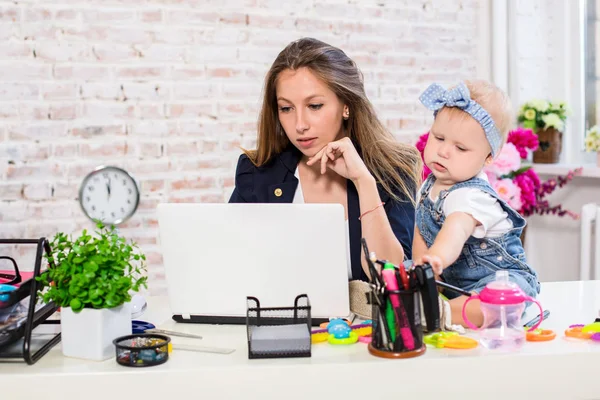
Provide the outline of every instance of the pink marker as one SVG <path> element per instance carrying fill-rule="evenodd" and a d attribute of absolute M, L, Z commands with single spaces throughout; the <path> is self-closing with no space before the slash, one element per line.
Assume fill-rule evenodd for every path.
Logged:
<path fill-rule="evenodd" d="M 397 315 L 399 326 L 400 334 L 402 337 L 405 347 L 409 350 L 413 350 L 415 347 L 414 339 L 410 328 L 405 308 L 401 303 L 399 294 L 390 294 L 390 300 L 394 309 L 395 310 L 399 310 L 400 315 Z M 386 284 L 387 290 L 392 291 L 399 290 L 398 282 L 395 276 L 394 266 L 390 263 L 386 263 L 382 272 L 382 276 Z"/>

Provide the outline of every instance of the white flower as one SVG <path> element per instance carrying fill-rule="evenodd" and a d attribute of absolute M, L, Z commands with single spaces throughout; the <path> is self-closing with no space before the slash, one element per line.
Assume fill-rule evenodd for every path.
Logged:
<path fill-rule="evenodd" d="M 529 104 L 535 109 L 543 113 L 547 111 L 549 107 L 549 105 L 548 101 L 544 100 L 534 99 L 535 100 L 531 100 Z"/>
<path fill-rule="evenodd" d="M 525 119 L 530 120 L 534 120 L 536 116 L 536 114 L 535 110 L 531 109 L 527 109 L 523 114 L 525 118 Z"/>
<path fill-rule="evenodd" d="M 542 118 L 546 128 L 549 127 L 553 127 L 559 131 L 563 131 L 564 127 L 564 123 L 557 114 L 553 113 L 545 115 L 543 115 Z"/>
<path fill-rule="evenodd" d="M 585 143 L 585 147 L 586 151 L 600 151 L 600 134 L 598 126 L 594 126 L 586 132 Z"/>

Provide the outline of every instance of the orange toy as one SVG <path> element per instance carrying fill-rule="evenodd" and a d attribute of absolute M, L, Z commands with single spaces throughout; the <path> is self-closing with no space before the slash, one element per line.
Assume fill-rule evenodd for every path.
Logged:
<path fill-rule="evenodd" d="M 565 336 L 572 338 L 583 339 L 587 340 L 591 338 L 593 332 L 582 332 L 583 326 L 573 326 L 565 330 Z"/>
<path fill-rule="evenodd" d="M 553 340 L 556 336 L 555 332 L 551 330 L 541 329 L 534 329 L 536 330 L 527 331 L 526 336 L 526 340 L 529 341 L 536 342 L 545 341 L 549 341 Z"/>

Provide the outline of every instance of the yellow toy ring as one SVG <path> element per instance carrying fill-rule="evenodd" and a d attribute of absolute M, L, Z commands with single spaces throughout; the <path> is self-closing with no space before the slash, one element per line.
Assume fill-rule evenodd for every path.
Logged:
<path fill-rule="evenodd" d="M 432 345 L 438 348 L 465 349 L 470 349 L 474 348 L 478 346 L 478 342 L 474 339 L 467 337 L 458 335 L 458 333 L 454 332 L 449 332 L 445 331 L 428 335 L 424 337 L 424 343 Z"/>
<path fill-rule="evenodd" d="M 328 339 L 328 335 L 330 335 L 326 332 L 318 332 L 320 333 L 315 333 L 311 334 L 311 343 L 313 343 L 313 344 L 326 342 Z"/>
<path fill-rule="evenodd" d="M 359 335 L 353 331 L 351 331 L 348 337 L 344 338 L 335 338 L 334 334 L 329 334 L 328 339 L 329 344 L 336 345 L 345 345 L 357 343 Z"/>
<path fill-rule="evenodd" d="M 463 336 L 457 335 L 441 339 L 444 348 L 461 349 L 470 349 L 474 348 L 478 346 L 478 342 L 474 339 Z"/>

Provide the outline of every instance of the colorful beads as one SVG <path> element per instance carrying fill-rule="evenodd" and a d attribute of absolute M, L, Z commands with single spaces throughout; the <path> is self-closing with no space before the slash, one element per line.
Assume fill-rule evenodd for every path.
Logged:
<path fill-rule="evenodd" d="M 349 344 L 353 344 L 358 342 L 360 338 L 369 337 L 372 333 L 371 321 L 365 321 L 365 323 L 356 325 L 350 325 L 350 322 L 344 319 L 333 319 L 325 324 L 319 325 L 327 329 L 312 330 L 311 341 L 312 344 L 327 342 L 334 345 Z M 360 342 L 366 342 L 364 339 Z"/>

